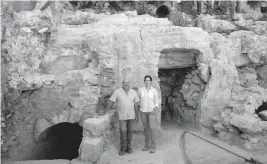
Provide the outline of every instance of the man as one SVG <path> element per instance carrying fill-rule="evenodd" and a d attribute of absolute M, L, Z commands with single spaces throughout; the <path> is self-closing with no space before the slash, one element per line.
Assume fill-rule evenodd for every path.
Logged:
<path fill-rule="evenodd" d="M 113 94 L 109 100 L 105 111 L 106 111 L 115 103 L 116 103 L 117 111 L 119 116 L 120 136 L 120 143 L 121 147 L 119 153 L 120 156 L 124 155 L 125 153 L 126 152 L 130 154 L 133 152 L 131 148 L 132 131 L 132 127 L 134 120 L 138 121 L 138 114 L 137 114 L 139 98 L 136 92 L 130 88 L 130 82 L 128 78 L 124 78 L 122 82 L 122 88 L 117 89 Z M 105 113 L 101 113 L 99 114 L 103 114 Z"/>
<path fill-rule="evenodd" d="M 139 89 L 138 93 L 141 101 L 140 106 L 140 112 L 142 121 L 144 128 L 145 142 L 145 146 L 142 151 L 146 151 L 150 149 L 150 153 L 155 153 L 156 151 L 155 132 L 155 131 L 157 127 L 157 122 L 156 111 L 158 111 L 158 103 L 159 105 L 158 93 L 156 89 L 151 86 L 152 78 L 152 77 L 148 75 L 144 77 L 144 80 L 145 86 Z"/>

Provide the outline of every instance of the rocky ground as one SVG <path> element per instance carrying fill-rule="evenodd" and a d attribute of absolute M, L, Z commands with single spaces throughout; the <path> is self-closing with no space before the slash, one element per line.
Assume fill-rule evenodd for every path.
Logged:
<path fill-rule="evenodd" d="M 144 145 L 144 136 L 141 134 L 135 134 L 132 141 L 134 154 L 127 154 L 123 156 L 118 156 L 119 142 L 120 141 L 116 141 L 110 148 L 110 149 L 103 154 L 97 164 L 124 164 L 126 163 L 133 164 L 185 164 L 183 158 L 179 144 L 180 144 L 180 140 L 179 140 L 184 128 L 190 129 L 192 131 L 196 132 L 209 139 L 216 142 L 237 153 L 247 157 L 253 156 L 256 158 L 260 159 L 263 163 L 267 162 L 266 152 L 246 152 L 234 146 L 228 145 L 219 141 L 215 138 L 205 135 L 197 130 L 191 126 L 179 126 L 171 122 L 163 122 L 162 128 L 163 126 L 164 135 L 160 138 L 157 139 L 157 151 L 155 154 L 151 154 L 148 152 L 143 152 L 142 149 Z M 189 158 L 192 162 L 194 164 L 245 164 L 244 160 L 223 150 L 208 143 L 189 134 L 185 134 L 185 140 L 186 152 Z"/>

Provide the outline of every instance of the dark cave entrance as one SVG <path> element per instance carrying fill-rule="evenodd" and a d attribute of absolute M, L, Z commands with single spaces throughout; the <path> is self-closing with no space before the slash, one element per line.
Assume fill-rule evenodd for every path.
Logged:
<path fill-rule="evenodd" d="M 78 151 L 82 140 L 83 134 L 83 128 L 77 123 L 73 123 L 63 122 L 65 123 L 60 123 L 53 126 L 47 129 L 40 134 L 38 138 L 32 154 L 32 160 L 37 160 L 66 159 L 71 160 L 78 157 L 79 156 L 79 152 Z"/>
<path fill-rule="evenodd" d="M 160 86 L 162 98 L 161 105 L 162 112 L 161 113 L 161 120 L 163 124 L 167 122 L 174 122 L 180 124 L 188 124 L 196 125 L 196 113 L 199 100 L 201 99 L 205 89 L 206 84 L 199 76 L 199 70 L 197 69 L 196 60 L 197 56 L 201 53 L 197 50 L 189 49 L 164 49 L 161 53 L 159 60 L 158 76 L 160 80 Z"/>
<path fill-rule="evenodd" d="M 166 18 L 169 14 L 170 12 L 168 7 L 164 5 L 161 6 L 156 10 L 156 14 L 158 18 Z"/>

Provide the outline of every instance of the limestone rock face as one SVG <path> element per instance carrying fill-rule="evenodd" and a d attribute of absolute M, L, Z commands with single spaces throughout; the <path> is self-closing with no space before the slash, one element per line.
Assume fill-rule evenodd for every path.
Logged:
<path fill-rule="evenodd" d="M 200 108 L 206 110 L 202 110 L 199 117 L 202 124 L 207 127 L 211 126 L 214 122 L 210 119 L 207 118 L 212 115 L 214 116 L 219 114 L 225 106 L 227 106 L 230 100 L 231 90 L 238 76 L 234 63 L 234 62 L 230 60 L 234 57 L 227 55 L 235 53 L 228 42 L 222 35 L 218 34 L 211 34 L 212 39 L 213 41 L 211 45 L 215 53 L 215 59 L 212 60 L 210 64 L 211 73 L 212 75 L 207 85 L 200 103 Z"/>
<path fill-rule="evenodd" d="M 69 70 L 81 70 L 86 68 L 89 66 L 89 62 L 92 62 L 78 56 L 74 56 L 69 55 L 71 56 L 63 56 L 59 57 L 49 65 L 48 65 L 41 63 L 40 66 L 43 73 L 48 74 L 60 74 L 65 72 Z"/>
<path fill-rule="evenodd" d="M 103 141 L 101 139 L 97 138 L 91 139 L 93 138 L 84 138 L 82 141 L 80 149 L 81 154 L 80 155 L 82 161 L 90 162 L 92 163 L 96 162 L 99 158 L 101 154 L 103 151 Z"/>
<path fill-rule="evenodd" d="M 228 21 L 224 20 L 215 19 L 215 16 L 208 16 L 200 15 L 197 20 L 197 25 L 198 27 L 202 27 L 205 31 L 210 32 L 214 32 L 223 33 L 236 30 L 237 28 L 234 24 Z"/>
<path fill-rule="evenodd" d="M 232 33 L 227 37 L 232 39 L 235 38 L 239 38 L 241 42 L 241 53 L 246 53 L 248 54 L 248 58 L 254 63 L 259 64 L 266 64 L 267 60 L 266 58 L 267 48 L 267 37 L 258 35 L 250 31 L 237 31 Z"/>
<path fill-rule="evenodd" d="M 245 22 L 246 26 L 250 26 L 253 31 L 238 31 L 230 33 L 227 37 L 222 33 L 237 30 L 236 26 L 226 20 L 218 20 L 211 16 L 207 17 L 200 16 L 198 20 L 198 27 L 181 27 L 175 26 L 166 19 L 159 19 L 146 15 L 137 16 L 136 12 L 131 12 L 109 15 L 78 11 L 56 16 L 57 11 L 62 12 L 64 4 L 55 3 L 48 8 L 47 12 L 34 11 L 17 13 L 14 17 L 14 21 L 9 23 L 4 33 L 5 40 L 2 45 L 2 61 L 6 68 L 4 80 L 8 86 L 6 92 L 13 90 L 17 92 L 5 94 L 8 107 L 13 105 L 16 116 L 23 120 L 20 113 L 26 111 L 31 114 L 31 121 L 35 122 L 34 118 L 47 120 L 52 124 L 57 124 L 61 122 L 79 122 L 82 118 L 86 136 L 85 136 L 80 148 L 81 159 L 91 162 L 95 162 L 104 149 L 104 145 L 117 138 L 114 121 L 110 121 L 110 117 L 115 118 L 108 114 L 98 119 L 97 112 L 105 103 L 114 90 L 122 86 L 121 82 L 123 78 L 128 77 L 131 82 L 131 87 L 136 90 L 144 85 L 143 79 L 146 74 L 153 77 L 152 86 L 158 90 L 161 104 L 161 93 L 158 74 L 160 57 L 167 54 L 162 52 L 181 53 L 194 52 L 196 71 L 190 73 L 182 88 L 183 96 L 187 98 L 186 104 L 192 108 L 196 108 L 198 121 L 204 127 L 211 128 L 213 124 L 213 117 L 218 116 L 215 128 L 222 131 L 227 129 L 234 133 L 238 131 L 231 126 L 236 126 L 241 130 L 248 133 L 259 133 L 266 129 L 264 122 L 259 120 L 255 114 L 255 110 L 262 102 L 267 100 L 265 68 L 267 61 L 267 38 L 263 35 L 265 27 L 265 22 Z M 182 61 L 170 60 L 166 65 L 182 65 Z M 161 109 L 156 111 L 158 123 L 158 129 L 160 129 Z M 139 131 L 144 130 L 140 121 L 135 125 L 134 130 Z M 236 67 L 246 67 L 253 62 L 258 68 L 238 69 Z M 27 97 L 18 102 L 20 95 Z M 60 23 L 54 30 L 55 22 Z M 170 90 L 166 85 L 164 91 Z M 251 139 L 255 144 L 257 139 Z M 99 122 L 93 122 L 96 118 Z M 259 75 L 261 80 L 256 79 Z"/>
<path fill-rule="evenodd" d="M 251 116 L 247 115 L 238 115 L 233 113 L 232 112 L 231 117 L 230 123 L 235 126 L 241 129 L 247 131 L 245 132 L 255 133 L 262 132 L 262 129 L 259 125 L 260 118 L 259 120 L 259 118 L 255 118 Z"/>

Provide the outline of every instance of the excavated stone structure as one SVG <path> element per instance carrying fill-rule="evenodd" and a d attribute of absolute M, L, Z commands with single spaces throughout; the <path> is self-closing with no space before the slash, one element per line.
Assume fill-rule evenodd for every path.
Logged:
<path fill-rule="evenodd" d="M 256 33 L 249 31 L 231 31 L 236 29 L 221 21 L 210 17 L 201 19 L 200 27 L 181 27 L 175 26 L 165 18 L 160 19 L 145 15 L 137 16 L 136 12 L 127 12 L 113 15 L 97 14 L 90 12 L 67 12 L 60 14 L 52 10 L 64 12 L 63 7 L 56 3 L 43 12 L 35 10 L 30 12 L 26 11 L 15 14 L 14 23 L 5 27 L 4 36 L 5 40 L 2 44 L 2 53 L 3 53 L 1 66 L 5 80 L 1 84 L 6 119 L 11 119 L 12 124 L 2 128 L 13 126 L 11 131 L 4 130 L 8 138 L 4 138 L 3 146 L 12 146 L 13 141 L 17 143 L 18 147 L 9 152 L 10 157 L 16 160 L 23 160 L 22 156 L 17 157 L 15 152 L 21 153 L 32 140 L 36 140 L 45 129 L 62 122 L 79 122 L 83 129 L 83 138 L 78 152 L 81 160 L 93 163 L 97 161 L 102 152 L 118 137 L 118 123 L 116 113 L 111 109 L 105 116 L 98 116 L 97 111 L 103 110 L 104 102 L 116 88 L 121 87 L 121 82 L 124 77 L 130 78 L 132 88 L 136 89 L 144 85 L 143 79 L 145 75 L 151 75 L 153 79 L 152 85 L 160 92 L 159 97 L 161 104 L 168 102 L 177 116 L 189 109 L 195 117 L 196 124 L 203 130 L 210 131 L 215 130 L 222 138 L 241 135 L 248 148 L 253 144 L 261 143 L 266 146 L 266 121 L 261 120 L 254 112 L 262 103 L 267 101 L 266 77 L 267 49 L 267 37 L 260 32 Z M 159 84 L 165 81 L 158 76 L 159 69 L 165 68 L 184 68 L 193 67 L 185 76 L 180 88 L 175 91 L 172 97 L 162 99 L 161 94 L 163 89 Z M 134 127 L 135 131 L 143 131 L 142 123 L 138 122 Z M 162 109 L 156 112 L 160 128 Z M 230 31 L 230 35 L 215 33 L 219 27 L 221 32 Z M 183 106 L 177 106 L 176 100 L 182 97 Z M 16 138 L 12 138 L 12 134 L 17 134 Z"/>

